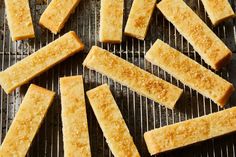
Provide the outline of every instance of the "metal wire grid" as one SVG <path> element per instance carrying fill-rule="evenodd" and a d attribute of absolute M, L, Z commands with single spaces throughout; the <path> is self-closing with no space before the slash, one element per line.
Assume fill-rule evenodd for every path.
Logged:
<path fill-rule="evenodd" d="M 84 78 L 85 88 L 87 90 L 106 82 L 110 85 L 114 96 L 125 120 L 128 126 L 141 155 L 147 157 L 148 155 L 143 138 L 143 134 L 145 131 L 200 116 L 221 110 L 213 102 L 183 84 L 168 74 L 158 67 L 152 65 L 144 60 L 144 55 L 151 46 L 154 41 L 159 38 L 180 50 L 206 67 L 209 68 L 195 52 L 191 46 L 163 16 L 156 9 L 145 41 L 139 41 L 135 39 L 124 37 L 124 41 L 122 45 L 102 44 L 98 42 L 99 16 L 100 0 L 82 0 L 74 15 L 70 18 L 65 27 L 59 35 L 55 36 L 48 31 L 42 31 L 38 25 L 35 26 L 37 37 L 33 40 L 14 42 L 11 41 L 6 19 L 3 0 L 0 0 L 0 63 L 1 71 L 20 60 L 57 38 L 62 34 L 70 30 L 76 31 L 86 45 L 84 53 L 77 54 L 33 80 L 32 82 L 39 85 L 55 91 L 60 94 L 58 82 L 59 77 L 79 74 L 83 74 Z M 100 74 L 82 67 L 81 63 L 92 45 L 98 45 L 150 72 L 184 89 L 184 95 L 177 105 L 175 110 L 169 110 L 138 94 Z M 27 156 L 38 157 L 59 157 L 63 156 L 63 148 L 61 124 L 60 113 L 60 98 L 57 96 L 44 121 L 35 139 Z M 234 134 L 211 140 L 210 140 L 188 147 L 159 155 L 160 156 L 200 156 L 204 157 L 229 156 L 235 157 L 235 134 Z M 2 142 L 27 89 L 28 84 L 14 91 L 11 95 L 6 95 L 1 88 L 0 95 L 0 141 Z M 87 100 L 87 110 L 92 154 L 97 157 L 104 156 L 102 157 L 112 156 L 91 108 Z M 236 50 L 236 21 L 232 20 L 214 29 L 215 33 L 234 51 Z M 44 0 L 30 0 L 33 19 L 35 24 L 37 23 L 41 14 L 49 2 Z M 232 63 L 218 74 L 224 78 L 236 84 L 236 56 L 234 53 Z M 199 0 L 185 0 L 205 22 L 210 26 L 210 22 L 205 11 Z M 132 1 L 126 0 L 124 22 L 126 21 Z M 233 96 L 226 108 L 235 104 L 236 101 Z M 236 0 L 231 0 L 232 7 L 236 10 Z"/>

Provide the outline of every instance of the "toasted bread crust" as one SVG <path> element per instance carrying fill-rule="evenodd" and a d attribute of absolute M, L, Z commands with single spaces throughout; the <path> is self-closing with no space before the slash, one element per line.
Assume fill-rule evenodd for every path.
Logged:
<path fill-rule="evenodd" d="M 47 111 L 51 104 L 53 100 L 55 93 L 51 91 L 49 91 L 45 89 L 32 84 L 31 84 L 28 90 L 12 123 L 0 148 L 0 156 L 3 157 L 7 157 L 16 156 L 23 157 L 26 155 L 29 148 L 39 127 L 47 112 Z"/>
<path fill-rule="evenodd" d="M 139 153 L 135 145 L 124 120 L 120 111 L 111 93 L 107 84 L 104 84 L 87 92 L 87 95 L 89 99 L 91 105 L 96 117 L 105 137 L 108 144 L 112 152 L 115 157 L 140 157 Z"/>
<path fill-rule="evenodd" d="M 202 66 L 193 60 L 168 45 L 160 40 L 158 39 L 144 57 L 153 64 L 160 67 L 181 81 L 185 84 L 196 90 L 203 95 L 210 98 L 221 107 L 224 107 L 232 93 L 233 93 L 234 89 L 233 85 L 216 74 Z"/>

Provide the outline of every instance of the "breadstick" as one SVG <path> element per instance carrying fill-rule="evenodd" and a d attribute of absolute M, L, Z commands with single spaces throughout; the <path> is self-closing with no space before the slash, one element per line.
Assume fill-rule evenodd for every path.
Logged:
<path fill-rule="evenodd" d="M 12 40 L 14 41 L 18 40 L 22 40 L 35 37 L 34 29 L 31 16 L 29 5 L 29 0 L 5 0 L 5 4 L 6 8 L 7 18 L 10 31 Z"/>
<path fill-rule="evenodd" d="M 168 108 L 173 109 L 177 101 L 182 94 L 182 90 L 175 86 L 149 73 L 130 63 L 122 59 L 107 51 L 96 46 L 93 46 L 83 63 L 83 65 L 91 69 L 99 72 L 130 88 L 138 93 L 151 99 L 167 107 Z"/>
<path fill-rule="evenodd" d="M 87 120 L 85 101 L 84 93 L 83 80 L 82 76 L 70 76 L 72 77 L 68 77 L 60 78 L 61 101 L 62 105 L 62 123 L 63 127 L 62 129 L 63 133 L 64 151 L 64 156 L 71 157 L 81 156 L 82 157 L 91 157 L 90 147 L 89 142 L 89 138 Z"/>
<path fill-rule="evenodd" d="M 62 29 L 72 13 L 74 12 L 80 1 L 81 0 L 52 0 L 46 9 L 41 16 L 40 19 L 39 24 L 48 29 L 53 33 L 55 34 L 59 33 L 61 29 Z"/>
<path fill-rule="evenodd" d="M 227 103 L 229 97 L 233 93 L 234 89 L 233 85 L 217 75 L 211 71 L 202 66 L 193 60 L 186 56 L 180 52 L 172 48 L 168 45 L 160 40 L 157 40 L 151 48 L 146 54 L 145 58 L 153 64 L 160 67 L 181 81 L 185 84 L 196 90 L 203 95 L 212 99 L 217 104 L 222 107 Z"/>
<path fill-rule="evenodd" d="M 232 53 L 226 46 L 213 32 L 186 4 L 183 0 L 162 0 L 157 6 L 164 15 L 177 29 L 190 43 L 208 65 L 210 65 L 213 69 L 218 70 L 223 66 L 229 62 L 232 56 Z"/>
<path fill-rule="evenodd" d="M 0 72 L 0 83 L 1 87 L 5 90 L 6 94 L 11 92 L 16 88 L 26 83 L 36 76 L 47 70 L 56 64 L 64 60 L 70 56 L 81 50 L 83 50 L 84 46 L 76 35 L 75 32 L 69 32 L 41 49 L 20 61 L 8 68 L 4 71 Z"/>
<path fill-rule="evenodd" d="M 12 123 L 0 148 L 0 156 L 3 157 L 10 157 L 14 156 L 21 157 L 25 157 L 30 146 L 39 128 L 41 123 L 46 115 L 47 111 L 51 104 L 53 100 L 55 93 L 51 91 L 45 89 L 32 84 L 31 84 L 28 90 Z"/>
<path fill-rule="evenodd" d="M 122 37 L 123 19 L 123 14 L 124 4 L 124 0 L 101 0 L 100 20 L 100 27 L 99 38 L 100 42 L 111 43 L 121 43 L 122 41 Z"/>
<path fill-rule="evenodd" d="M 131 9 L 126 25 L 125 29 L 125 33 L 126 35 L 134 37 L 141 40 L 144 40 L 146 35 L 149 23 L 154 9 L 155 8 L 156 0 L 134 0 L 132 5 Z"/>
<path fill-rule="evenodd" d="M 87 92 L 87 95 L 91 105 L 96 117 L 105 137 L 109 147 L 114 155 L 116 157 L 140 157 L 139 153 L 135 145 L 124 120 L 116 103 L 111 93 L 107 84 L 105 84 L 98 87 Z"/>
<path fill-rule="evenodd" d="M 229 0 L 201 0 L 206 10 L 213 25 L 216 25 L 225 20 L 230 18 L 235 17 L 235 14 L 228 1 Z"/>
<path fill-rule="evenodd" d="M 202 141 L 216 137 L 220 136 L 236 131 L 236 107 L 235 107 L 215 113 L 198 118 L 193 119 L 181 122 L 171 125 L 163 127 L 149 131 L 144 134 L 144 138 L 151 156 L 152 155 L 182 147 Z"/>

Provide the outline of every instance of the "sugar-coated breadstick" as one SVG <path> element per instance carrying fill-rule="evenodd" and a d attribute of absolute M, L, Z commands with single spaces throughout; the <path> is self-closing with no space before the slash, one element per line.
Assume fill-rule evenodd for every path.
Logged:
<path fill-rule="evenodd" d="M 31 84 L 26 94 L 12 123 L 0 148 L 0 156 L 3 157 L 10 157 L 14 156 L 21 157 L 25 157 L 32 142 L 39 128 L 41 123 L 46 115 L 47 111 L 51 104 L 53 100 L 55 93 L 51 91 L 45 89 L 32 84 Z"/>
<path fill-rule="evenodd" d="M 111 93 L 107 84 L 105 84 L 98 87 L 87 92 L 87 95 L 91 105 L 96 117 L 105 137 L 108 144 L 112 152 L 115 157 L 140 157 L 139 153 L 135 145 L 124 120 L 120 111 Z"/>
<path fill-rule="evenodd" d="M 235 17 L 235 14 L 228 0 L 201 0 L 204 6 L 213 25 L 216 25 L 225 20 L 232 17 Z"/>
<path fill-rule="evenodd" d="M 167 107 L 168 108 L 173 109 L 177 101 L 180 97 L 182 93 L 182 89 L 181 89 L 147 72 L 115 55 L 107 51 L 96 46 L 93 46 L 83 63 L 83 65 L 91 69 L 101 73 L 130 88 L 138 93 L 151 99 Z"/>
<path fill-rule="evenodd" d="M 125 29 L 125 33 L 126 35 L 134 37 L 141 40 L 144 40 L 146 35 L 149 24 L 154 8 L 155 8 L 156 0 L 134 0 L 132 5 L 131 9 L 126 25 Z"/>
<path fill-rule="evenodd" d="M 232 53 L 226 46 L 213 32 L 191 9 L 183 0 L 162 0 L 161 2 L 157 4 L 157 6 L 164 15 L 177 29 L 190 43 L 208 65 L 210 65 L 213 69 L 218 70 L 223 66 L 229 62 L 232 56 Z"/>
<path fill-rule="evenodd" d="M 185 84 L 196 90 L 200 93 L 207 97 L 211 98 L 217 104 L 222 107 L 227 103 L 228 99 L 231 95 L 233 93 L 234 89 L 233 85 L 216 74 L 202 66 L 193 60 L 168 45 L 160 40 L 158 39 L 144 57 L 153 64 L 160 67 L 181 81 Z"/>
<path fill-rule="evenodd" d="M 72 76 L 70 77 L 66 77 L 60 78 L 61 101 L 62 105 L 62 125 L 64 148 L 64 156 L 69 157 L 78 157 L 76 156 L 85 157 L 91 157 L 91 152 L 90 150 L 89 137 L 87 119 L 85 100 L 84 93 L 83 79 L 82 76 Z"/>
<path fill-rule="evenodd" d="M 81 0 L 52 0 L 46 9 L 41 16 L 40 19 L 39 24 L 48 29 L 53 33 L 56 34 L 60 32 L 60 31 L 64 26 L 70 16 L 75 10 L 80 1 Z"/>
<path fill-rule="evenodd" d="M 100 42 L 111 43 L 121 43 L 122 41 L 123 15 L 124 4 L 124 0 L 101 0 L 100 20 L 100 27 L 99 38 Z"/>
<path fill-rule="evenodd" d="M 10 31 L 12 40 L 14 41 L 18 40 L 22 40 L 30 38 L 34 38 L 35 36 L 33 24 L 31 16 L 29 4 L 29 0 L 5 0 L 5 4 L 6 8 L 7 18 Z"/>
<path fill-rule="evenodd" d="M 81 50 L 83 50 L 84 46 L 83 44 L 74 32 L 69 32 L 66 34 L 42 48 L 36 52 L 27 57 L 13 65 L 0 73 L 0 84 L 6 93 L 10 93 L 11 92 L 16 88 L 26 83 L 36 76 L 47 70 L 56 64 L 64 60 L 70 56 Z"/>
<path fill-rule="evenodd" d="M 152 155 L 182 147 L 202 141 L 216 137 L 220 136 L 236 131 L 236 107 L 234 107 L 229 109 L 218 112 L 198 118 L 193 119 L 185 121 L 171 125 L 159 128 L 149 131 L 144 134 L 144 138 L 148 148 L 150 154 Z"/>

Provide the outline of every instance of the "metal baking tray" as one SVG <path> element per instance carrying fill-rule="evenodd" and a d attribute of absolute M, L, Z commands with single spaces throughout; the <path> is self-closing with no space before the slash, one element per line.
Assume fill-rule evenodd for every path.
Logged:
<path fill-rule="evenodd" d="M 59 35 L 53 35 L 47 30 L 42 30 L 38 24 L 40 16 L 50 1 L 44 0 L 30 0 L 30 5 L 36 33 L 36 39 L 14 42 L 11 41 L 5 13 L 4 0 L 0 0 L 0 70 L 3 70 L 39 49 L 60 36 L 70 30 L 76 31 L 86 45 L 84 52 L 75 55 L 36 78 L 31 82 L 57 92 L 57 96 L 34 140 L 27 156 L 34 157 L 63 157 L 63 149 L 62 132 L 60 95 L 58 80 L 59 77 L 79 74 L 84 76 L 85 90 L 95 87 L 105 82 L 109 84 L 119 107 L 137 146 L 140 153 L 143 157 L 149 157 L 143 137 L 143 133 L 149 130 L 204 115 L 221 110 L 217 105 L 192 89 L 184 85 L 173 77 L 158 67 L 152 65 L 144 59 L 144 55 L 154 42 L 158 38 L 163 40 L 195 60 L 204 66 L 209 68 L 191 46 L 163 16 L 157 9 L 155 9 L 146 39 L 143 41 L 124 36 L 122 44 L 103 44 L 98 41 L 100 0 L 82 0 L 75 12 L 70 18 L 65 27 Z M 184 89 L 184 94 L 174 110 L 169 110 L 150 100 L 137 94 L 126 87 L 100 74 L 82 67 L 83 60 L 92 45 L 98 45 L 150 72 Z M 163 157 L 175 157 L 179 156 L 184 157 L 236 157 L 236 152 L 235 148 L 236 140 L 236 133 L 210 140 L 169 152 L 157 155 Z M 0 91 L 0 141 L 2 142 L 29 85 L 28 84 L 18 88 L 11 95 L 6 95 L 2 89 Z M 200 0 L 186 0 L 187 4 L 205 21 L 233 52 L 236 52 L 236 20 L 232 19 L 214 28 L 212 26 L 202 5 Z M 112 155 L 105 140 L 91 108 L 87 100 L 87 111 L 92 155 L 96 157 L 111 157 Z M 232 61 L 228 66 L 216 73 L 236 85 L 236 54 L 234 53 Z M 125 25 L 132 2 L 132 0 L 125 0 L 124 23 Z M 236 105 L 236 97 L 234 93 L 226 107 L 227 108 Z M 229 0 L 234 10 L 236 10 L 236 0 Z"/>

